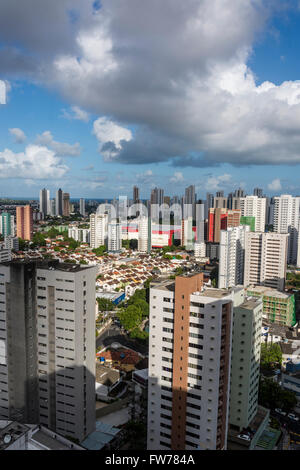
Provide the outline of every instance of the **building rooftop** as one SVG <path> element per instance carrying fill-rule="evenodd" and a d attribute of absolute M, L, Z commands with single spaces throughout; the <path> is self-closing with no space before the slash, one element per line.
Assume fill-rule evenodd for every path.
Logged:
<path fill-rule="evenodd" d="M 13 421 L 0 421 L 0 450 L 4 450 L 11 445 L 18 439 L 22 436 L 26 434 L 31 429 L 27 426 Z"/>
<path fill-rule="evenodd" d="M 252 310 L 256 307 L 261 304 L 261 300 L 260 299 L 250 298 L 250 299 L 248 298 L 240 305 L 238 307 L 243 309 Z"/>
<path fill-rule="evenodd" d="M 279 298 L 283 299 L 287 299 L 292 296 L 290 295 L 292 294 L 282 292 L 275 289 L 272 289 L 268 287 L 264 286 L 249 286 L 248 288 L 247 286 L 247 291 L 249 291 L 262 295 L 266 296 Z"/>
<path fill-rule="evenodd" d="M 68 263 L 60 263 L 59 260 L 45 260 L 25 258 L 19 258 L 4 262 L 2 264 L 6 266 L 23 265 L 35 264 L 39 269 L 53 270 L 53 269 L 66 272 L 77 272 L 88 269 L 91 269 L 91 266 L 78 264 Z"/>
<path fill-rule="evenodd" d="M 96 362 L 96 382 L 107 386 L 110 387 L 116 383 L 120 378 L 120 374 L 119 370 L 114 369 L 106 367 L 102 365 L 98 362 Z"/>
<path fill-rule="evenodd" d="M 0 423 L 0 450 L 10 450 L 10 448 L 18 439 L 23 438 L 17 445 L 19 450 L 84 450 L 81 446 L 72 442 L 71 441 L 55 432 L 51 431 L 43 426 L 32 424 L 23 424 L 13 421 L 2 420 Z"/>
<path fill-rule="evenodd" d="M 150 287 L 153 288 L 161 290 L 172 291 L 174 292 L 175 290 L 175 281 L 173 280 L 159 280 L 157 281 L 153 281 L 150 283 Z"/>
<path fill-rule="evenodd" d="M 89 450 L 100 450 L 107 444 L 113 440 L 119 434 L 121 430 L 110 425 L 100 421 L 96 421 L 96 430 L 89 435 L 82 443 L 82 446 Z"/>
<path fill-rule="evenodd" d="M 226 289 L 208 288 L 201 292 L 197 292 L 197 296 L 198 295 L 205 297 L 208 297 L 220 299 L 225 297 L 229 295 L 231 291 Z"/>

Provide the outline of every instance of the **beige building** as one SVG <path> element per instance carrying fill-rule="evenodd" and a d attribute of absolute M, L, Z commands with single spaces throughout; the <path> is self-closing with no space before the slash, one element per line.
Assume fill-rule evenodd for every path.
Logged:
<path fill-rule="evenodd" d="M 244 286 L 255 285 L 261 285 L 283 291 L 285 284 L 287 256 L 288 242 L 288 234 L 247 232 L 245 238 L 245 257 L 244 280 Z"/>
<path fill-rule="evenodd" d="M 69 217 L 70 215 L 70 194 L 68 193 L 63 192 L 63 198 L 62 196 L 63 202 L 63 216 Z"/>
<path fill-rule="evenodd" d="M 32 239 L 33 231 L 33 213 L 32 208 L 28 205 L 26 206 L 17 206 L 16 211 L 16 233 L 17 237 L 30 241 Z"/>

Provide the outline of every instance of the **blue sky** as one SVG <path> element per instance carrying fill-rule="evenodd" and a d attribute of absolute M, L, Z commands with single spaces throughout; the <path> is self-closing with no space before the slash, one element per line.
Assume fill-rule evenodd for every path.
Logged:
<path fill-rule="evenodd" d="M 185 19 L 165 17 L 162 8 L 159 25 L 155 23 L 157 13 L 154 6 L 149 18 L 156 26 L 151 34 L 139 27 L 148 6 L 127 14 L 103 1 L 97 11 L 74 9 L 69 35 L 63 36 L 64 42 L 52 50 L 38 44 L 38 38 L 44 34 L 42 29 L 32 41 L 29 23 L 14 41 L 11 31 L 0 31 L 0 61 L 0 79 L 7 83 L 7 103 L 0 105 L 0 196 L 37 197 L 41 187 L 49 187 L 52 197 L 58 187 L 71 193 L 71 197 L 108 198 L 124 194 L 131 197 L 133 184 L 140 186 L 142 198 L 148 198 L 153 186 L 165 187 L 165 195 L 183 194 L 185 186 L 195 183 L 198 196 L 224 189 L 226 193 L 241 186 L 250 194 L 254 187 L 262 187 L 268 195 L 287 193 L 300 195 L 299 169 L 300 163 L 300 83 L 300 12 L 295 2 L 287 2 L 289 7 L 282 11 L 267 11 L 264 21 L 258 11 L 246 10 L 244 19 L 241 9 L 246 2 L 236 0 L 228 10 L 228 27 L 241 17 L 241 29 L 229 38 L 214 30 L 218 20 L 208 6 L 204 12 L 212 25 L 202 51 L 198 52 L 197 39 L 202 33 L 203 28 L 187 38 L 191 53 L 186 52 L 186 43 L 179 43 L 176 49 L 172 49 L 173 28 L 184 27 Z M 0 12 L 8 21 L 12 11 L 4 0 Z M 59 35 L 65 24 L 53 24 L 53 32 Z M 186 6 L 193 18 L 194 0 L 188 0 Z M 259 86 L 265 87 L 266 82 L 271 82 L 273 88 L 260 90 Z M 140 52 L 149 57 L 150 70 Z M 109 29 L 103 27 L 104 19 L 110 19 Z M 11 50 L 16 55 L 15 63 L 10 62 Z M 164 43 L 156 44 L 156 34 Z M 92 13 L 93 24 L 87 21 Z M 29 2 L 34 9 L 35 0 Z M 66 10 L 69 2 L 64 0 Z"/>

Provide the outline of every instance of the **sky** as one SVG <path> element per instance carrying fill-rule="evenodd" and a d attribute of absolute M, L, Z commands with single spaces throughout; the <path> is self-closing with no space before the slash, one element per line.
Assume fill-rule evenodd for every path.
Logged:
<path fill-rule="evenodd" d="M 111 198 L 126 194 L 131 198 L 133 185 L 139 185 L 142 198 L 149 198 L 152 187 L 164 187 L 166 196 L 181 195 L 189 184 L 195 184 L 198 197 L 204 197 L 206 193 L 223 190 L 227 193 L 241 186 L 250 195 L 255 187 L 260 187 L 270 196 L 286 193 L 300 196 L 300 2 L 296 0 L 137 0 L 100 0 L 59 0 L 0 0 L 0 197 L 37 197 L 41 188 L 49 188 L 52 198 L 59 187 L 75 198 Z"/>

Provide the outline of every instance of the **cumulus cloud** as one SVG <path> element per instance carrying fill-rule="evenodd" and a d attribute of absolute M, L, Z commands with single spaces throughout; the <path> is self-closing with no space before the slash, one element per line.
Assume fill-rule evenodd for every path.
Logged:
<path fill-rule="evenodd" d="M 0 80 L 0 105 L 5 105 L 6 103 L 6 85 L 4 81 Z"/>
<path fill-rule="evenodd" d="M 50 131 L 46 131 L 42 134 L 37 136 L 36 143 L 43 146 L 49 147 L 54 150 L 57 155 L 61 157 L 72 156 L 79 156 L 81 152 L 81 148 L 79 142 L 72 145 L 55 141 Z"/>
<path fill-rule="evenodd" d="M 267 81 L 259 84 L 249 64 L 257 36 L 266 29 L 268 19 L 279 2 L 268 2 L 264 0 L 165 0 L 132 0 L 126 3 L 122 0 L 101 0 L 101 8 L 95 8 L 93 1 L 67 0 L 52 2 L 6 0 L 2 0 L 0 6 L 0 40 L 4 46 L 0 51 L 0 67 L 12 72 L 18 68 L 25 75 L 29 73 L 52 86 L 56 86 L 72 104 L 101 116 L 94 124 L 94 132 L 100 144 L 100 150 L 106 160 L 128 163 L 152 163 L 169 160 L 175 166 L 210 166 L 228 162 L 236 165 L 263 164 L 300 164 L 300 81 L 286 81 L 278 85 Z M 23 48 L 10 55 L 8 49 L 22 43 Z M 134 126 L 134 137 L 128 127 Z M 47 41 L 50 34 L 54 41 Z M 17 7 L 19 15 L 14 15 Z"/>
<path fill-rule="evenodd" d="M 69 111 L 65 109 L 62 110 L 62 117 L 63 117 L 70 120 L 79 120 L 84 122 L 88 122 L 90 118 L 89 115 L 89 113 L 77 106 L 72 106 L 70 111 Z"/>
<path fill-rule="evenodd" d="M 183 174 L 180 172 L 175 172 L 173 176 L 171 177 L 169 181 L 172 183 L 176 183 L 183 182 L 184 180 Z"/>
<path fill-rule="evenodd" d="M 121 150 L 124 142 L 129 142 L 132 138 L 132 134 L 130 130 L 125 128 L 118 125 L 112 121 L 104 117 L 100 117 L 94 122 L 93 127 L 93 132 L 97 139 L 99 143 L 99 150 L 102 154 L 105 160 L 112 160 L 117 157 Z"/>
<path fill-rule="evenodd" d="M 227 174 L 222 174 L 224 175 L 214 176 L 209 176 L 206 181 L 205 183 L 205 187 L 207 190 L 214 191 L 221 189 L 228 183 L 231 183 L 232 180 L 231 175 Z"/>
<path fill-rule="evenodd" d="M 60 159 L 56 156 L 54 151 L 47 148 L 47 147 L 36 145 L 28 145 L 23 153 L 15 153 L 7 148 L 0 153 L 0 178 L 20 178 L 29 179 L 60 178 L 65 175 L 69 168 L 65 165 L 63 165 Z"/>
<path fill-rule="evenodd" d="M 278 179 L 274 179 L 269 185 L 268 183 L 268 189 L 274 192 L 276 191 L 280 191 L 282 188 L 281 182 L 280 179 L 276 178 Z"/>
<path fill-rule="evenodd" d="M 135 175 L 135 181 L 140 184 L 148 184 L 152 183 L 154 175 L 152 171 L 153 170 L 146 170 L 145 172 L 138 174 Z"/>
<path fill-rule="evenodd" d="M 13 128 L 9 129 L 10 134 L 14 137 L 14 139 L 15 143 L 19 143 L 17 144 L 23 143 L 26 141 L 26 137 L 25 132 L 18 128 Z"/>

